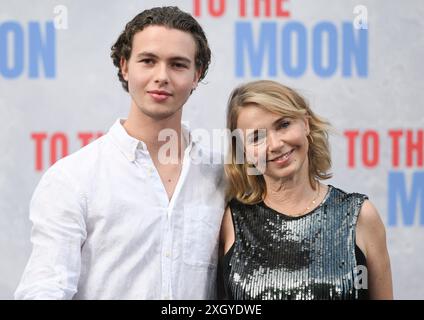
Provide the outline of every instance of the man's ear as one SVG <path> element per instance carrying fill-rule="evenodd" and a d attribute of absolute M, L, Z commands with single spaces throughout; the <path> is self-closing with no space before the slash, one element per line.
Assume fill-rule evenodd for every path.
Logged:
<path fill-rule="evenodd" d="M 192 90 L 195 90 L 197 87 L 202 71 L 203 70 L 199 69 L 195 71 L 195 73 L 193 83 Z"/>
<path fill-rule="evenodd" d="M 120 62 L 120 67 L 122 75 L 124 79 L 124 80 L 128 81 L 128 61 L 123 57 L 121 57 Z"/>

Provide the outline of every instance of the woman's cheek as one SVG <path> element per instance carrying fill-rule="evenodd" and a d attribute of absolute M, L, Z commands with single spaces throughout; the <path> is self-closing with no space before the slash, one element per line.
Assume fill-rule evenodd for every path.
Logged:
<path fill-rule="evenodd" d="M 259 175 L 264 174 L 266 167 L 266 146 L 264 145 L 261 145 L 253 147 L 253 146 L 245 148 L 246 154 L 246 159 L 249 164 L 253 164 L 255 166 L 256 170 L 251 170 L 250 174 Z"/>

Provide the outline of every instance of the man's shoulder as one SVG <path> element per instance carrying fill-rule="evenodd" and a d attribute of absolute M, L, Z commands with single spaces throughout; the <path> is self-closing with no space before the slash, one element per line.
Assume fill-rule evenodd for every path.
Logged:
<path fill-rule="evenodd" d="M 195 165 L 192 169 L 195 173 L 198 180 L 203 182 L 200 184 L 198 184 L 199 188 L 202 186 L 209 188 L 212 190 L 224 190 L 226 187 L 226 181 L 224 169 L 224 165 L 225 157 L 223 153 L 218 150 L 199 145 L 197 145 L 195 151 L 192 156 L 191 162 Z"/>
<path fill-rule="evenodd" d="M 89 172 L 96 164 L 104 152 L 105 147 L 108 143 L 107 142 L 107 136 L 102 136 L 89 144 L 59 160 L 51 167 L 50 167 L 49 171 L 60 171 L 65 172 L 71 175 L 77 175 L 77 177 L 79 173 L 85 173 Z"/>

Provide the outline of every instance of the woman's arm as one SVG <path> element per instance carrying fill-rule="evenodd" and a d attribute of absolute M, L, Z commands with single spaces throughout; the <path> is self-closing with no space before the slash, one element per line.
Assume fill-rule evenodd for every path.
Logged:
<path fill-rule="evenodd" d="M 220 250 L 221 256 L 225 255 L 231 247 L 233 244 L 235 240 L 234 228 L 231 215 L 230 207 L 228 205 L 227 207 L 224 214 L 223 219 L 221 226 L 220 237 Z"/>
<path fill-rule="evenodd" d="M 365 254 L 367 263 L 368 283 L 369 295 L 370 299 L 393 299 L 392 278 L 390 264 L 390 260 L 386 244 L 386 234 L 384 225 L 379 215 L 377 210 L 371 202 L 366 200 L 362 207 L 358 218 L 356 232 L 357 244 Z"/>

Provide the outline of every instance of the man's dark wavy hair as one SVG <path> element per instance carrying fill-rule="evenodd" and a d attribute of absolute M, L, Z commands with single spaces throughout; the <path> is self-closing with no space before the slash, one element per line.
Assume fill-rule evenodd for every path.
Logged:
<path fill-rule="evenodd" d="M 149 26 L 165 26 L 165 27 L 179 30 L 190 33 L 193 37 L 196 44 L 195 65 L 197 70 L 201 70 L 200 81 L 206 76 L 210 62 L 211 57 L 211 53 L 206 36 L 202 28 L 196 20 L 189 14 L 174 6 L 157 7 L 146 10 L 134 17 L 127 25 L 115 43 L 111 48 L 111 56 L 113 63 L 118 69 L 118 76 L 124 89 L 128 92 L 128 83 L 123 77 L 120 65 L 121 56 L 128 61 L 131 55 L 133 37 L 138 32 Z"/>

